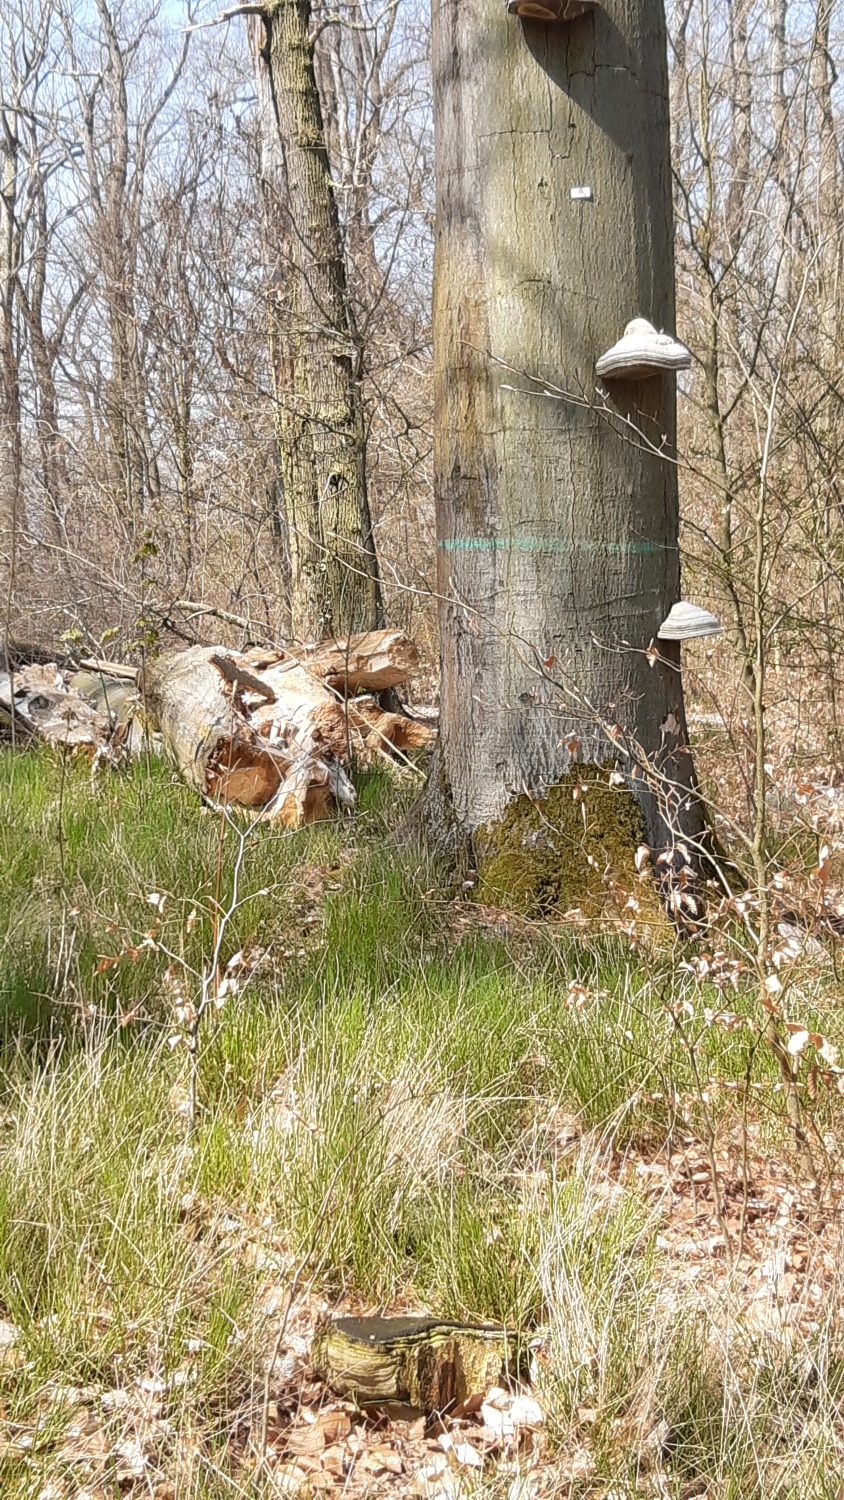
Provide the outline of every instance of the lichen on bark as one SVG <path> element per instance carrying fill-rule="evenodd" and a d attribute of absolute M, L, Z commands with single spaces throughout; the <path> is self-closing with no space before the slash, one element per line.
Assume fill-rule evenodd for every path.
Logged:
<path fill-rule="evenodd" d="M 610 918 L 663 925 L 665 920 L 650 865 L 641 875 L 636 868 L 636 851 L 646 839 L 642 810 L 628 785 L 611 783 L 613 765 L 574 765 L 542 798 L 523 794 L 511 802 L 500 820 L 477 831 L 474 838 L 477 868 L 476 899 L 536 918 L 560 918 L 576 909 L 586 919 Z"/>

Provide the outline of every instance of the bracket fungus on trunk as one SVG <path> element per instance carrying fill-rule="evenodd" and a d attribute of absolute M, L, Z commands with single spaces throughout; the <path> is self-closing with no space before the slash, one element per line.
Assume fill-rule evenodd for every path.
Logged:
<path fill-rule="evenodd" d="M 508 0 L 507 9 L 509 13 L 517 15 L 523 19 L 531 19 L 546 23 L 560 22 L 568 22 L 594 9 L 598 0 Z"/>
<path fill-rule="evenodd" d="M 676 371 L 690 368 L 691 356 L 687 347 L 669 335 L 659 331 L 645 318 L 636 318 L 627 324 L 623 336 L 596 361 L 596 373 L 604 379 L 635 381 L 648 379 L 667 371 Z"/>
<path fill-rule="evenodd" d="M 673 605 L 668 615 L 660 627 L 657 638 L 663 641 L 680 641 L 719 635 L 723 632 L 723 625 L 712 613 L 686 601 L 679 601 Z"/>

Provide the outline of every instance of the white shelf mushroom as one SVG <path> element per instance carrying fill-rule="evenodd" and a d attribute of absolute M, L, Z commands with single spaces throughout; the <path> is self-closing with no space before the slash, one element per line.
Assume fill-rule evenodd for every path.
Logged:
<path fill-rule="evenodd" d="M 594 8 L 598 0 L 508 0 L 507 9 L 509 13 L 517 15 L 524 19 L 533 19 L 547 23 L 562 21 L 570 21 Z"/>
<path fill-rule="evenodd" d="M 668 615 L 660 627 L 657 638 L 661 640 L 676 641 L 719 635 L 723 632 L 723 626 L 716 616 L 706 610 L 685 601 L 679 601 L 673 605 Z"/>
<path fill-rule="evenodd" d="M 636 318 L 628 324 L 621 339 L 599 358 L 596 364 L 597 375 L 606 379 L 643 380 L 657 375 L 664 371 L 675 371 L 689 368 L 691 363 L 690 353 L 686 346 L 669 335 L 658 331 L 646 319 Z"/>

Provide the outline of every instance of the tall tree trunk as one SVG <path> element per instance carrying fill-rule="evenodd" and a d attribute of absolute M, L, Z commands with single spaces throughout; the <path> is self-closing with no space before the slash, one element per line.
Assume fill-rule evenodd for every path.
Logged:
<path fill-rule="evenodd" d="M 17 533 L 20 522 L 22 464 L 20 394 L 14 317 L 15 289 L 19 250 L 16 224 L 19 144 L 17 136 L 17 120 L 11 111 L 0 113 L 0 646 L 10 627 Z"/>
<path fill-rule="evenodd" d="M 59 403 L 55 375 L 55 367 L 67 324 L 82 295 L 83 283 L 67 298 L 57 327 L 49 337 L 44 322 L 44 301 L 47 288 L 49 232 L 47 182 L 45 174 L 31 173 L 28 191 L 32 200 L 30 266 L 28 284 L 19 276 L 16 283 L 18 303 L 28 336 L 32 368 L 37 394 L 37 428 L 44 499 L 44 520 L 47 534 L 54 548 L 53 556 L 57 570 L 65 580 L 69 573 L 68 542 L 64 519 L 69 490 L 65 448 L 59 424 Z"/>
<path fill-rule="evenodd" d="M 815 97 L 818 147 L 817 169 L 818 177 L 816 213 L 819 275 L 817 332 L 819 362 L 825 374 L 837 373 L 840 326 L 842 253 L 838 153 L 830 70 L 830 0 L 818 0 L 816 23 L 811 59 L 811 87 Z"/>
<path fill-rule="evenodd" d="M 646 653 L 680 588 L 673 376 L 613 385 L 606 403 L 595 399 L 595 362 L 637 315 L 673 332 L 674 292 L 666 32 L 661 0 L 626 0 L 558 26 L 517 18 L 477 0 L 434 0 L 434 77 L 438 197 L 434 303 L 435 457 L 442 665 L 441 752 L 431 791 L 432 818 L 447 811 L 459 835 L 475 836 L 486 826 L 504 828 L 513 799 L 542 798 L 562 783 L 570 806 L 582 779 L 608 781 L 611 762 L 623 768 L 650 846 L 671 848 L 679 834 L 699 832 L 679 671 L 662 661 L 651 667 Z M 574 394 L 568 401 L 543 394 L 548 384 Z M 624 839 L 636 835 L 626 812 L 619 823 Z"/>
<path fill-rule="evenodd" d="M 266 42 L 260 62 L 269 69 L 262 88 L 272 107 L 262 111 L 264 128 L 277 131 L 284 160 L 284 181 L 276 186 L 274 207 L 281 230 L 279 279 L 283 294 L 272 315 L 279 444 L 290 556 L 293 629 L 306 639 L 371 627 L 379 617 L 379 593 L 366 486 L 366 425 L 361 392 L 362 360 L 348 296 L 341 229 L 326 146 L 320 100 L 314 73 L 309 0 L 275 0 L 264 11 Z"/>

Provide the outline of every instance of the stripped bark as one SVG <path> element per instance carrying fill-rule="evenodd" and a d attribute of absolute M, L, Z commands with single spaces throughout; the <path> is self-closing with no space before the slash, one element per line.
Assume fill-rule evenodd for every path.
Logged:
<path fill-rule="evenodd" d="M 112 744 L 112 727 L 109 717 L 78 693 L 66 691 L 61 671 L 53 664 L 47 667 L 31 666 L 18 673 L 0 672 L 0 732 L 41 739 L 57 748 L 84 753 L 92 758 L 117 752 L 118 746 Z"/>

